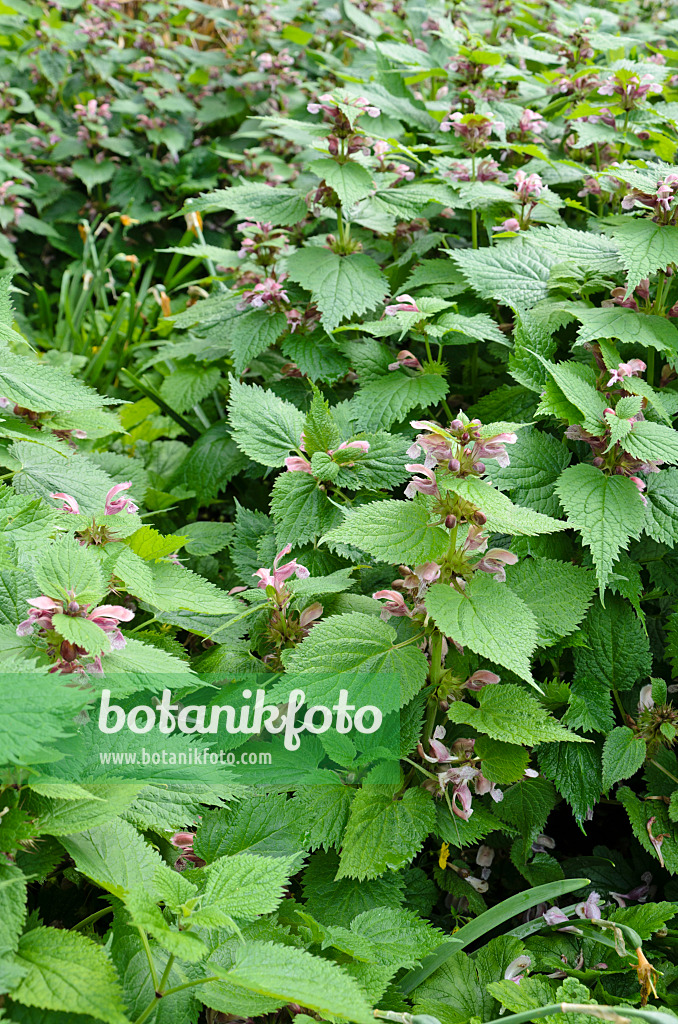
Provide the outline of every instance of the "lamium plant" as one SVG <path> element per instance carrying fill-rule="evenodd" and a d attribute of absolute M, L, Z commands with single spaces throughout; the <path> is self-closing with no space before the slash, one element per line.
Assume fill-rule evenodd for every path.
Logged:
<path fill-rule="evenodd" d="M 516 1024 L 566 1015 L 568 1024 L 674 1024 L 678 1011 L 678 432 L 678 9 L 660 0 L 613 3 L 377 0 L 120 3 L 109 0 L 0 1 L 0 655 L 0 1018 L 11 1024 Z M 250 725 L 249 706 L 265 699 L 270 732 Z M 309 728 L 283 743 L 299 707 Z M 209 733 L 224 707 L 229 728 Z"/>

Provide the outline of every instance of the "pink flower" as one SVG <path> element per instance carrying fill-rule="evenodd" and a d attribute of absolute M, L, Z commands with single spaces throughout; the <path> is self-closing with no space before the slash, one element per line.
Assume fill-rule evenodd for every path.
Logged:
<path fill-rule="evenodd" d="M 260 589 L 265 589 L 269 586 L 273 586 L 277 594 L 282 591 L 284 582 L 294 575 L 301 579 L 309 577 L 310 573 L 307 568 L 297 563 L 295 559 L 279 567 L 279 560 L 291 551 L 291 545 L 287 544 L 275 557 L 272 572 L 267 568 L 261 568 L 251 575 L 260 577 L 260 582 L 256 585 Z"/>
<path fill-rule="evenodd" d="M 312 474 L 312 467 L 310 462 L 302 457 L 292 456 L 285 459 L 284 463 L 288 472 L 302 472 Z"/>
<path fill-rule="evenodd" d="M 382 608 L 381 617 L 386 622 L 390 616 L 409 616 L 412 614 L 406 604 L 402 594 L 395 590 L 386 589 L 376 592 L 372 595 L 374 600 L 385 600 L 386 602 Z"/>
<path fill-rule="evenodd" d="M 134 612 L 120 605 L 103 605 L 96 608 L 85 617 L 101 628 L 104 632 L 110 634 L 111 649 L 118 650 L 125 647 L 126 641 L 119 628 L 119 623 L 131 621 L 134 617 Z"/>
<path fill-rule="evenodd" d="M 490 438 L 482 439 L 474 444 L 473 457 L 474 462 L 484 459 L 495 459 L 501 468 L 506 468 L 510 463 L 510 459 L 505 447 L 508 444 L 515 444 L 518 436 L 514 433 L 502 433 Z"/>
<path fill-rule="evenodd" d="M 642 687 L 639 696 L 638 710 L 640 712 L 651 709 L 654 705 L 654 700 L 652 696 L 652 684 L 647 684 L 646 686 Z"/>
<path fill-rule="evenodd" d="M 519 221 L 514 217 L 510 217 L 500 224 L 492 228 L 493 231 L 511 231 L 516 232 L 521 230 Z"/>
<path fill-rule="evenodd" d="M 283 287 L 282 281 L 284 277 L 279 281 L 272 277 L 268 277 L 262 282 L 257 284 L 253 289 L 244 291 L 237 308 L 243 309 L 249 306 L 253 308 L 260 308 L 273 303 L 277 303 L 281 301 L 288 302 L 289 298 Z"/>
<path fill-rule="evenodd" d="M 646 497 L 642 492 L 646 489 L 646 482 L 640 478 L 636 476 L 630 476 L 629 478 L 634 484 L 637 488 L 640 493 L 643 503 L 646 507 L 648 505 L 648 501 Z"/>
<path fill-rule="evenodd" d="M 524 110 L 519 123 L 519 129 L 521 133 L 533 132 L 537 134 L 543 131 L 546 127 L 546 122 L 539 113 L 528 108 Z"/>
<path fill-rule="evenodd" d="M 133 502 L 131 498 L 126 497 L 118 498 L 116 497 L 121 491 L 129 489 L 133 484 L 129 481 L 115 485 L 108 492 L 105 499 L 105 515 L 112 515 L 125 510 L 130 514 L 138 511 L 138 506 Z"/>
<path fill-rule="evenodd" d="M 497 803 L 503 801 L 503 792 L 497 788 L 497 784 L 485 778 L 481 771 L 477 773 L 474 782 L 475 790 L 476 794 L 481 796 L 489 794 L 492 800 Z"/>
<path fill-rule="evenodd" d="M 415 463 L 416 464 L 406 464 L 405 469 L 409 472 L 423 474 L 420 476 L 414 476 L 405 489 L 405 496 L 412 499 L 417 491 L 423 494 L 439 496 L 439 492 L 435 472 L 424 465 Z"/>
<path fill-rule="evenodd" d="M 530 968 L 532 961 L 528 955 L 522 954 L 512 961 L 507 967 L 504 973 L 504 978 L 513 981 L 518 985 L 524 976 L 524 972 Z"/>
<path fill-rule="evenodd" d="M 539 175 L 535 173 L 528 175 L 520 169 L 515 172 L 515 180 L 517 194 L 523 203 L 533 198 L 538 199 L 544 187 L 544 183 Z"/>
<path fill-rule="evenodd" d="M 415 356 L 408 350 L 402 350 L 397 353 L 396 361 L 389 364 L 387 368 L 391 371 L 405 367 L 417 370 L 422 370 L 422 365 L 416 356 Z"/>
<path fill-rule="evenodd" d="M 55 613 L 64 611 L 62 603 L 46 596 L 42 595 L 35 599 L 29 599 L 27 602 L 30 606 L 28 619 L 24 620 L 16 627 L 17 636 L 26 636 L 32 634 L 35 628 L 42 629 L 52 629 L 52 617 Z"/>
<path fill-rule="evenodd" d="M 578 917 L 582 919 L 595 920 L 600 919 L 602 915 L 599 905 L 601 901 L 600 895 L 595 892 L 591 892 L 586 901 L 579 904 L 575 907 L 575 911 Z"/>
<path fill-rule="evenodd" d="M 49 497 L 63 501 L 64 505 L 61 511 L 68 513 L 79 514 L 80 510 L 77 500 L 73 497 L 63 492 L 52 492 Z"/>
<path fill-rule="evenodd" d="M 408 294 L 404 294 L 396 297 L 396 303 L 385 307 L 385 315 L 392 316 L 400 312 L 421 312 L 418 307 L 414 298 Z"/>
<path fill-rule="evenodd" d="M 552 926 L 560 924 L 566 924 L 569 922 L 569 918 L 557 907 L 552 907 L 543 914 L 544 919 L 548 925 Z"/>
<path fill-rule="evenodd" d="M 501 582 L 505 582 L 506 578 L 505 565 L 514 565 L 518 560 L 518 556 L 511 552 L 501 549 L 490 549 L 476 565 L 474 568 L 478 570 L 492 575 Z"/>
<path fill-rule="evenodd" d="M 618 367 L 611 372 L 611 376 L 606 386 L 611 387 L 614 383 L 621 382 L 624 378 L 642 374 L 646 369 L 646 364 L 640 359 L 634 358 L 625 363 L 620 363 Z"/>
<path fill-rule="evenodd" d="M 462 687 L 474 691 L 478 691 L 487 685 L 494 685 L 500 683 L 500 677 L 494 673 L 487 670 L 477 670 L 465 681 Z"/>

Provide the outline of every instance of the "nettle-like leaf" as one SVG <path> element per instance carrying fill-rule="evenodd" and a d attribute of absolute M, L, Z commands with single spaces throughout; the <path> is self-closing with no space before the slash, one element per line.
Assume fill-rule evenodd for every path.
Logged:
<path fill-rule="evenodd" d="M 564 530 L 568 527 L 567 523 L 531 509 L 516 505 L 504 494 L 485 481 L 474 477 L 459 479 L 449 477 L 443 479 L 443 485 L 477 507 L 487 516 L 488 528 L 494 532 L 528 536 L 535 536 Z"/>
<path fill-rule="evenodd" d="M 471 650 L 498 665 L 506 667 L 528 682 L 533 682 L 530 664 L 530 658 L 538 642 L 538 626 L 533 613 L 525 602 L 507 586 L 484 573 L 479 572 L 471 580 L 463 593 L 445 584 L 433 584 L 426 597 L 426 609 L 442 632 L 464 647 L 468 646 Z"/>
<path fill-rule="evenodd" d="M 352 804 L 348 824 L 342 842 L 338 878 L 353 877 L 363 880 L 377 877 L 389 869 L 396 870 L 409 863 L 420 849 L 426 837 L 433 827 L 436 811 L 430 795 L 420 788 L 409 788 L 400 799 L 395 799 L 393 790 L 388 787 L 366 785 L 356 796 Z"/>
<path fill-rule="evenodd" d="M 230 378 L 229 412 L 234 441 L 243 452 L 255 461 L 267 466 L 282 466 L 289 452 L 298 448 L 305 421 L 304 415 L 290 403 L 255 385 L 247 385 Z"/>
<path fill-rule="evenodd" d="M 275 225 L 292 225 L 305 218 L 308 211 L 303 194 L 292 189 L 278 186 L 274 189 L 262 183 L 249 183 L 201 194 L 199 198 L 189 200 L 184 208 L 186 212 L 196 211 L 202 213 L 217 212 L 223 210 L 233 210 L 238 218 L 247 218 L 254 221 L 269 222 Z"/>
<path fill-rule="evenodd" d="M 491 469 L 492 480 L 504 490 L 508 491 L 519 505 L 527 506 L 552 517 L 558 516 L 561 512 L 557 496 L 554 492 L 554 484 L 571 460 L 571 456 L 564 444 L 549 434 L 535 430 L 522 430 L 518 433 L 516 443 L 511 446 L 510 463 L 507 467 Z"/>
<path fill-rule="evenodd" d="M 625 436 L 621 443 L 625 451 L 641 461 L 648 462 L 655 460 L 672 464 L 678 463 L 678 432 L 664 425 L 647 420 L 644 420 L 633 424 L 630 430 Z"/>
<path fill-rule="evenodd" d="M 588 464 L 567 467 L 559 478 L 556 488 L 560 501 L 568 516 L 568 522 L 580 532 L 582 540 L 591 550 L 601 590 L 606 586 L 616 558 L 632 537 L 637 538 L 643 528 L 645 519 L 644 506 L 639 492 L 632 480 L 622 476 L 607 476 L 600 470 Z"/>
<path fill-rule="evenodd" d="M 627 726 L 620 726 L 612 731 L 606 739 L 602 754 L 603 772 L 603 787 L 607 792 L 614 783 L 632 776 L 641 768 L 647 755 L 646 743 Z"/>
<path fill-rule="evenodd" d="M 367 196 L 374 187 L 371 173 L 366 168 L 354 161 L 349 161 L 341 163 L 330 158 L 323 158 L 313 161 L 308 168 L 336 192 L 343 206 L 349 207 Z"/>
<path fill-rule="evenodd" d="M 515 744 L 535 745 L 540 743 L 585 742 L 584 738 L 568 730 L 545 710 L 536 698 L 514 683 L 483 687 L 477 694 L 478 707 L 460 701 L 452 703 L 447 716 L 454 722 L 466 724 L 493 739 Z"/>
<path fill-rule="evenodd" d="M 107 399 L 59 367 L 31 360 L 17 355 L 2 347 L 0 351 L 0 394 L 19 406 L 35 412 L 72 412 L 98 409 L 107 404 L 114 403 L 116 399 Z"/>
<path fill-rule="evenodd" d="M 68 1015 L 84 1014 L 111 1024 L 126 1024 L 122 991 L 115 971 L 105 950 L 91 939 L 77 932 L 47 927 L 37 927 L 25 933 L 20 941 L 16 962 L 24 973 L 19 983 L 11 992 L 12 999 L 23 1005 Z"/>
<path fill-rule="evenodd" d="M 509 242 L 504 242 L 493 247 L 480 250 L 452 250 L 450 256 L 461 271 L 471 287 L 483 298 L 494 299 L 508 306 L 516 306 L 528 309 L 547 296 L 547 286 L 551 268 L 558 260 L 544 250 L 532 247 L 527 239 L 519 238 Z"/>
<path fill-rule="evenodd" d="M 622 264 L 627 272 L 627 288 L 629 292 L 633 291 L 640 281 L 659 270 L 665 268 L 678 260 L 678 242 L 672 227 L 657 224 L 648 219 L 635 219 L 628 217 L 607 230 L 617 246 Z M 652 191 L 656 190 L 657 177 L 655 176 Z"/>
<path fill-rule="evenodd" d="M 643 313 L 623 307 L 591 308 L 570 307 L 582 324 L 577 333 L 578 345 L 604 338 L 614 338 L 624 343 L 654 348 L 675 359 L 678 346 L 678 329 L 666 318 L 655 315 Z"/>
<path fill-rule="evenodd" d="M 362 254 L 341 256 L 329 250 L 313 246 L 309 246 L 296 252 L 287 259 L 287 270 L 291 279 L 310 291 L 313 301 L 322 314 L 322 321 L 327 330 L 333 330 L 346 318 L 375 308 L 384 300 L 388 287 L 385 277 L 376 263 L 369 257 Z"/>
<path fill-rule="evenodd" d="M 449 543 L 448 535 L 443 529 L 429 522 L 430 516 L 427 501 L 418 497 L 411 501 L 385 500 L 346 510 L 343 524 L 329 533 L 324 539 L 330 545 L 345 543 L 361 550 L 382 562 L 417 564 L 443 557 Z"/>
<path fill-rule="evenodd" d="M 378 377 L 362 386 L 351 402 L 351 411 L 356 421 L 367 430 L 387 429 L 397 422 L 404 420 L 409 412 L 437 405 L 448 393 L 449 387 L 444 377 L 436 373 L 421 372 L 411 376 L 404 371 L 398 369 L 387 376 Z"/>
<path fill-rule="evenodd" d="M 531 609 L 536 619 L 539 646 L 548 646 L 557 643 L 559 639 L 573 633 L 584 617 L 595 592 L 596 582 L 593 572 L 572 564 L 539 557 L 532 559 L 525 559 L 507 569 L 507 584 Z"/>

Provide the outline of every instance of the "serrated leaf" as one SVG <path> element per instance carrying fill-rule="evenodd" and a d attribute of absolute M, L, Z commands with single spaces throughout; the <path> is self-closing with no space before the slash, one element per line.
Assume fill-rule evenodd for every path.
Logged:
<path fill-rule="evenodd" d="M 282 466 L 286 457 L 299 446 L 305 420 L 304 415 L 294 406 L 274 394 L 255 385 L 247 385 L 230 378 L 231 392 L 229 402 L 229 411 L 234 440 L 240 449 L 253 460 L 267 466 Z"/>
<path fill-rule="evenodd" d="M 480 736 L 474 743 L 474 755 L 481 758 L 482 772 L 485 778 L 500 785 L 506 785 L 520 780 L 524 775 L 529 759 L 529 751 L 516 744 L 499 741 L 486 736 Z"/>
<path fill-rule="evenodd" d="M 308 168 L 336 192 L 343 206 L 349 207 L 367 196 L 374 187 L 371 173 L 365 167 L 352 160 L 341 163 L 330 158 L 322 158 L 311 162 Z"/>
<path fill-rule="evenodd" d="M 98 393 L 61 368 L 44 362 L 33 361 L 10 352 L 6 347 L 0 350 L 0 394 L 22 407 L 37 412 L 74 412 L 80 410 L 97 409 L 115 400 L 102 398 Z"/>
<path fill-rule="evenodd" d="M 323 703 L 322 696 L 332 699 L 339 688 L 346 688 L 357 701 L 362 676 L 366 685 L 378 674 L 395 677 L 400 683 L 400 694 L 388 692 L 385 687 L 380 702 L 380 708 L 385 715 L 410 700 L 420 689 L 426 680 L 427 664 L 424 655 L 415 645 L 398 646 L 396 630 L 379 618 L 359 612 L 332 616 L 319 622 L 304 641 L 287 657 L 286 668 L 301 679 L 304 675 L 311 676 L 306 699 L 312 691 L 314 703 Z M 320 683 L 323 677 L 328 681 L 324 684 Z"/>
<path fill-rule="evenodd" d="M 105 950 L 91 939 L 77 932 L 47 927 L 36 927 L 25 933 L 20 942 L 16 963 L 26 972 L 17 987 L 12 990 L 12 999 L 21 1004 L 70 1015 L 85 1014 L 110 1024 L 127 1024 L 121 989 L 114 969 Z"/>
<path fill-rule="evenodd" d="M 532 746 L 541 743 L 586 742 L 583 738 L 569 731 L 555 718 L 549 715 L 536 698 L 516 684 L 500 684 L 486 687 L 477 692 L 478 708 L 463 701 L 452 702 L 447 715 L 454 722 L 466 724 L 495 740 Z"/>
<path fill-rule="evenodd" d="M 419 788 L 407 789 L 401 799 L 394 799 L 394 793 L 386 786 L 387 792 L 381 792 L 381 787 L 366 786 L 357 793 L 352 805 L 348 823 L 343 839 L 337 878 L 354 877 L 361 880 L 375 878 L 389 870 L 398 870 L 411 861 L 432 829 L 435 818 L 435 808 L 430 794 Z"/>
<path fill-rule="evenodd" d="M 299 859 L 296 854 L 286 857 L 272 857 L 243 853 L 217 859 L 204 870 L 203 907 L 217 907 L 228 915 L 240 920 L 251 920 L 263 914 L 272 913 L 280 904 L 290 877 L 298 871 Z"/>
<path fill-rule="evenodd" d="M 134 826 L 120 818 L 115 818 L 107 824 L 70 835 L 62 835 L 59 840 L 75 862 L 77 869 L 105 890 L 120 898 L 136 886 L 149 886 L 155 872 L 162 862 L 156 850 L 148 844 Z"/>
<path fill-rule="evenodd" d="M 641 280 L 678 261 L 678 240 L 671 226 L 660 225 L 649 219 L 636 219 L 627 217 L 621 222 L 616 224 L 608 231 L 618 248 L 621 261 L 627 273 L 627 291 L 632 292 Z"/>
<path fill-rule="evenodd" d="M 523 237 L 488 248 L 473 250 L 453 250 L 449 254 L 471 286 L 482 298 L 495 299 L 505 305 L 529 308 L 547 296 L 547 288 L 550 270 L 558 260 L 543 250 L 534 248 Z"/>
<path fill-rule="evenodd" d="M 580 464 L 566 468 L 559 478 L 556 488 L 559 498 L 568 516 L 568 522 L 580 532 L 583 541 L 591 550 L 601 591 L 608 582 L 613 565 L 619 553 L 628 543 L 631 537 L 637 537 L 643 528 L 645 518 L 644 507 L 640 494 L 631 480 L 621 476 L 606 476 L 597 468 L 587 464 Z"/>
<path fill-rule="evenodd" d="M 603 772 L 602 781 L 603 789 L 607 792 L 616 782 L 633 776 L 642 766 L 647 755 L 647 750 L 645 741 L 626 726 L 621 726 L 614 729 L 606 739 L 603 749 L 602 758 Z"/>
<path fill-rule="evenodd" d="M 550 646 L 563 637 L 573 633 L 585 615 L 596 588 L 596 580 L 591 572 L 573 564 L 545 558 L 522 559 L 516 566 L 507 567 L 507 584 L 531 609 L 536 619 L 539 646 Z"/>
<path fill-rule="evenodd" d="M 445 378 L 437 374 L 427 373 L 419 373 L 412 377 L 401 371 L 394 371 L 387 376 L 383 376 L 363 385 L 352 400 L 351 405 L 356 421 L 366 430 L 388 429 L 396 422 L 402 421 L 411 412 L 416 409 L 423 409 L 437 404 L 445 397 L 449 390 Z"/>
<path fill-rule="evenodd" d="M 81 604 L 97 605 L 106 592 L 106 588 L 99 564 L 91 552 L 72 538 L 65 538 L 49 547 L 44 553 L 34 570 L 35 580 L 42 593 L 50 597 L 65 601 L 69 601 L 69 594 L 73 592 L 75 601 Z"/>
<path fill-rule="evenodd" d="M 152 527 L 145 525 L 125 539 L 125 544 L 136 554 L 145 561 L 150 561 L 166 557 L 178 551 L 182 546 L 186 538 L 174 535 L 164 536 Z"/>
<path fill-rule="evenodd" d="M 503 493 L 484 480 L 473 477 L 459 479 L 448 477 L 443 479 L 443 485 L 450 488 L 462 498 L 480 509 L 487 517 L 489 531 L 514 535 L 533 536 L 561 531 L 568 528 L 568 523 L 558 520 L 529 508 L 516 505 Z"/>
<path fill-rule="evenodd" d="M 320 490 L 318 482 L 313 476 L 302 472 L 292 472 L 279 475 L 273 487 L 271 497 L 271 512 L 276 524 L 276 535 L 281 548 L 287 544 L 293 544 L 297 546 L 322 534 L 330 527 L 339 514 L 337 509 L 332 505 L 324 491 Z"/>
<path fill-rule="evenodd" d="M 571 459 L 571 455 L 564 444 L 549 434 L 536 430 L 523 430 L 518 433 L 516 443 L 510 448 L 510 464 L 504 468 L 493 468 L 491 472 L 493 481 L 511 493 L 520 505 L 527 505 L 542 513 L 554 517 L 560 515 L 560 507 L 557 496 L 554 492 L 554 484 Z"/>
<path fill-rule="evenodd" d="M 429 590 L 426 600 L 427 611 L 444 634 L 457 642 L 497 664 L 504 666 L 531 683 L 530 658 L 537 644 L 537 624 L 532 612 L 525 603 L 506 586 L 485 573 L 478 572 L 468 584 L 463 594 L 446 584 L 434 584 Z"/>
<path fill-rule="evenodd" d="M 577 333 L 577 344 L 596 341 L 601 338 L 613 338 L 625 343 L 654 348 L 675 357 L 678 346 L 678 331 L 672 323 L 664 317 L 640 312 L 624 307 L 612 307 L 588 309 L 577 306 L 575 314 L 582 324 Z"/>
<path fill-rule="evenodd" d="M 199 197 L 186 204 L 185 212 L 196 211 L 203 213 L 215 212 L 223 210 L 233 210 L 238 218 L 242 218 L 271 223 L 276 226 L 287 226 L 292 225 L 305 218 L 308 212 L 303 193 L 279 185 L 274 188 L 262 183 L 250 183 L 212 191 L 208 193 L 201 193 Z"/>
<path fill-rule="evenodd" d="M 572 809 L 575 818 L 580 826 L 587 820 L 600 799 L 604 787 L 601 776 L 601 758 L 599 750 L 592 744 L 550 744 L 539 749 L 539 764 L 546 777 L 554 783 L 559 793 L 565 798 Z"/>
<path fill-rule="evenodd" d="M 248 943 L 239 950 L 233 967 L 226 975 L 227 980 L 254 993 L 287 1003 L 293 1000 L 301 1005 L 322 1015 L 337 1015 L 360 1024 L 372 1024 L 373 1020 L 371 1009 L 358 984 L 338 965 L 312 955 L 304 950 L 261 942 Z"/>
<path fill-rule="evenodd" d="M 581 629 L 587 646 L 574 648 L 574 661 L 577 674 L 600 680 L 609 687 L 621 690 L 631 689 L 637 681 L 650 675 L 652 667 L 652 661 L 647 633 L 628 602 L 617 596 L 607 596 L 604 607 L 598 598 L 589 611 Z"/>
<path fill-rule="evenodd" d="M 644 493 L 648 504 L 645 509 L 646 522 L 645 527 L 646 532 L 656 540 L 671 547 L 675 546 L 678 542 L 678 469 L 669 469 L 649 476 L 647 480 L 647 488 Z"/>
<path fill-rule="evenodd" d="M 429 523 L 430 514 L 425 500 L 416 499 L 412 501 L 389 500 L 369 503 L 354 509 L 346 510 L 344 523 L 330 532 L 323 540 L 331 544 L 345 543 L 359 548 L 378 560 L 395 563 L 418 564 L 442 557 L 449 542 L 447 533 L 439 527 Z"/>
<path fill-rule="evenodd" d="M 678 463 L 678 432 L 667 426 L 647 420 L 643 420 L 633 424 L 630 432 L 626 435 L 621 443 L 623 449 L 635 458 L 645 462 L 657 461 L 672 464 Z"/>
<path fill-rule="evenodd" d="M 337 327 L 343 319 L 373 309 L 383 301 L 387 290 L 387 282 L 377 264 L 368 256 L 361 254 L 341 256 L 327 249 L 310 246 L 293 253 L 287 260 L 287 269 L 291 279 L 311 291 L 313 300 L 322 315 L 322 323 L 329 332 Z"/>
<path fill-rule="evenodd" d="M 592 372 L 588 374 L 589 368 L 573 362 L 553 363 L 537 355 L 540 360 L 567 400 L 581 412 L 584 417 L 584 425 L 595 432 L 605 421 L 604 411 L 607 406 L 604 396 L 592 385 L 596 375 Z M 586 379 L 587 375 L 591 377 L 591 383 Z"/>
<path fill-rule="evenodd" d="M 233 365 L 235 374 L 239 376 L 243 374 L 250 362 L 274 344 L 287 328 L 287 322 L 284 313 L 258 309 L 246 311 L 242 316 L 231 320 L 225 335 L 234 355 Z"/>
<path fill-rule="evenodd" d="M 53 627 L 59 635 L 71 643 L 82 648 L 88 653 L 94 655 L 99 655 L 110 650 L 110 640 L 106 633 L 95 623 L 84 617 L 71 616 L 58 613 L 52 617 Z"/>
<path fill-rule="evenodd" d="M 200 402 L 212 392 L 221 378 L 221 371 L 216 367 L 206 367 L 196 364 L 191 364 L 178 367 L 163 380 L 160 389 L 160 395 L 174 410 L 180 413 L 186 411 Z"/>

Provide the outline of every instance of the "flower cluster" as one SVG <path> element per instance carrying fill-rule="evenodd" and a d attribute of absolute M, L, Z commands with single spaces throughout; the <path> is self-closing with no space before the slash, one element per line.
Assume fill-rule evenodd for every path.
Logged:
<path fill-rule="evenodd" d="M 132 621 L 135 613 L 122 605 L 103 605 L 93 608 L 89 605 L 80 605 L 75 600 L 75 595 L 72 591 L 67 602 L 44 595 L 28 600 L 29 610 L 28 618 L 21 622 L 16 629 L 17 636 L 23 637 L 37 633 L 47 641 L 47 654 L 55 661 L 49 672 L 103 674 L 101 654 L 89 655 L 86 649 L 62 636 L 53 621 L 55 615 L 85 619 L 98 627 L 107 635 L 111 651 L 125 648 L 126 641 L 120 629 L 120 623 Z"/>
<path fill-rule="evenodd" d="M 134 513 L 138 511 L 138 507 L 128 496 L 119 496 L 122 491 L 130 489 L 133 483 L 127 481 L 113 486 L 106 495 L 104 513 L 106 515 L 114 515 L 122 511 L 129 513 Z M 80 514 L 79 504 L 74 497 L 64 492 L 51 492 L 50 497 L 64 502 L 61 511 L 72 514 Z"/>
<path fill-rule="evenodd" d="M 269 276 L 262 282 L 257 283 L 253 288 L 243 292 L 237 308 L 241 310 L 249 308 L 262 308 L 266 306 L 276 306 L 290 301 L 282 283 L 287 275 L 282 274 L 279 279 Z"/>
<path fill-rule="evenodd" d="M 314 602 L 298 613 L 290 608 L 293 595 L 285 584 L 294 576 L 301 580 L 310 577 L 310 571 L 295 559 L 280 565 L 281 559 L 291 551 L 291 545 L 287 544 L 275 557 L 272 568 L 262 567 L 252 574 L 259 579 L 258 588 L 266 591 L 269 601 L 270 614 L 266 633 L 273 650 L 264 656 L 263 662 L 275 668 L 280 666 L 280 654 L 283 649 L 293 646 L 307 636 L 313 625 L 323 615 L 323 606 L 318 602 Z"/>
<path fill-rule="evenodd" d="M 503 122 L 498 121 L 491 117 L 479 114 L 463 114 L 459 111 L 449 114 L 440 125 L 440 130 L 444 132 L 452 131 L 461 140 L 464 147 L 469 153 L 476 153 L 484 148 L 493 131 L 496 132 L 504 128 Z"/>

